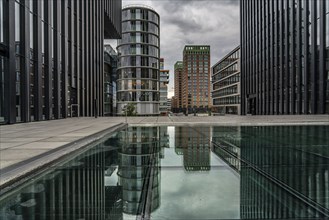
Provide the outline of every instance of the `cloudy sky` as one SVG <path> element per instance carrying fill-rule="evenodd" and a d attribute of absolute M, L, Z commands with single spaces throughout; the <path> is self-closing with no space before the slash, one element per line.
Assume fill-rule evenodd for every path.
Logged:
<path fill-rule="evenodd" d="M 123 6 L 134 4 L 142 4 L 150 6 L 158 12 L 160 16 L 161 57 L 165 58 L 165 69 L 170 69 L 170 82 L 168 90 L 169 91 L 168 98 L 174 95 L 174 75 L 173 69 L 175 62 L 182 59 L 182 52 L 185 45 L 190 44 L 203 44 L 211 46 L 211 65 L 215 64 L 227 53 L 239 45 L 239 24 L 240 20 L 239 15 L 239 0 L 123 0 Z"/>

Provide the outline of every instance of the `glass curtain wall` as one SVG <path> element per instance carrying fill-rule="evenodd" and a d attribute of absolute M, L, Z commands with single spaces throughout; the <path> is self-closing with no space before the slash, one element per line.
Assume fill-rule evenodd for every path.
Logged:
<path fill-rule="evenodd" d="M 4 113 L 4 73 L 5 69 L 4 69 L 6 61 L 7 58 L 1 55 L 0 56 L 0 124 L 5 122 Z"/>
<path fill-rule="evenodd" d="M 15 49 L 16 57 L 15 55 L 16 61 L 16 72 L 15 76 L 16 84 L 16 121 L 19 122 L 21 121 L 21 80 L 20 82 L 22 58 L 21 55 L 22 55 L 21 50 L 21 32 L 20 34 L 21 28 L 20 29 L 21 19 L 21 8 L 22 8 L 19 2 L 17 0 L 15 3 Z"/>
<path fill-rule="evenodd" d="M 0 0 L 0 43 L 3 43 L 4 37 L 4 30 L 3 25 L 4 27 L 3 17 L 4 19 L 3 12 L 3 0 Z"/>
<path fill-rule="evenodd" d="M 326 76 L 327 81 L 326 98 L 326 114 L 329 114 L 329 0 L 326 0 L 325 2 L 325 6 L 326 12 L 325 17 L 326 37 L 326 56 L 327 54 L 326 64 L 327 78 Z"/>
<path fill-rule="evenodd" d="M 0 0 L 0 33 L 1 79 L 2 89 L 0 103 L 0 121 L 10 124 L 18 122 L 25 122 L 58 119 L 76 116 L 103 116 L 103 48 L 104 37 L 115 39 L 120 38 L 121 26 L 117 18 L 121 18 L 121 1 L 102 0 L 98 1 L 88 0 L 84 1 L 8 0 Z M 6 56 L 8 61 L 4 61 Z"/>
<path fill-rule="evenodd" d="M 5 68 L 6 58 L 4 55 L 5 52 L 3 48 L 5 43 L 4 40 L 4 19 L 3 0 L 0 0 L 0 124 L 5 122 L 4 113 L 4 74 Z"/>
<path fill-rule="evenodd" d="M 159 101 L 160 97 L 159 90 L 159 44 L 160 40 L 159 31 L 159 15 L 153 10 L 145 6 L 128 6 L 122 10 L 122 31 L 123 29 L 122 39 L 118 41 L 118 61 L 117 100 L 117 111 L 119 115 L 124 113 L 123 112 L 124 107 L 128 104 L 134 105 L 138 115 L 159 115 Z"/>

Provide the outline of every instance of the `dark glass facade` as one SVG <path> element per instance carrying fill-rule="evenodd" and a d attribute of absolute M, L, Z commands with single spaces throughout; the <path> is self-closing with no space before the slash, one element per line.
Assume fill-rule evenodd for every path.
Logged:
<path fill-rule="evenodd" d="M 272 115 L 285 114 L 329 114 L 329 0 L 271 0 L 263 1 L 241 0 L 241 74 L 241 96 L 242 114 Z"/>
<path fill-rule="evenodd" d="M 158 14 L 152 9 L 146 6 L 128 6 L 122 10 L 122 39 L 118 41 L 118 45 L 117 49 L 119 58 L 117 76 L 118 74 L 117 87 L 117 111 L 119 115 L 123 113 L 122 109 L 129 103 L 135 104 L 138 115 L 159 115 L 160 94 L 159 91 L 159 67 L 160 51 L 159 47 L 160 41 L 160 19 Z"/>
<path fill-rule="evenodd" d="M 57 119 L 75 116 L 86 116 L 103 115 L 103 67 L 104 51 L 103 44 L 104 38 L 120 38 L 121 28 L 121 0 L 115 1 L 106 0 L 96 1 L 89 0 L 83 1 L 74 0 L 52 1 L 0 0 L 0 24 L 1 72 L 0 119 L 0 123 L 13 123 Z"/>
<path fill-rule="evenodd" d="M 105 45 L 104 58 L 104 116 L 112 116 L 116 115 L 116 87 L 117 89 L 116 82 L 117 78 L 116 74 L 117 68 L 118 58 L 117 54 L 114 50 L 110 45 Z"/>

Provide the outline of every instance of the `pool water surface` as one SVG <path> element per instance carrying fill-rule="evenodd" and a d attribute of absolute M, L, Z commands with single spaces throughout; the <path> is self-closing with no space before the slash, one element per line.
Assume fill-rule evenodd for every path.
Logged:
<path fill-rule="evenodd" d="M 329 126 L 266 126 L 262 127 L 248 126 L 235 127 L 231 126 L 223 127 L 194 126 L 178 127 L 165 126 L 159 127 L 130 127 L 110 135 L 100 143 L 89 146 L 81 153 L 48 168 L 43 173 L 0 196 L 0 219 L 107 219 L 111 220 L 138 219 L 313 219 L 329 219 Z"/>

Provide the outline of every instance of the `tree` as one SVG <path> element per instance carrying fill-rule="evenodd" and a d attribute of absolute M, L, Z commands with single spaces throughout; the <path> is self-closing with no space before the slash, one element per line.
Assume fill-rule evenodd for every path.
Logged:
<path fill-rule="evenodd" d="M 123 113 L 128 116 L 136 116 L 137 114 L 136 105 L 132 103 L 130 103 L 126 105 L 123 109 Z"/>

